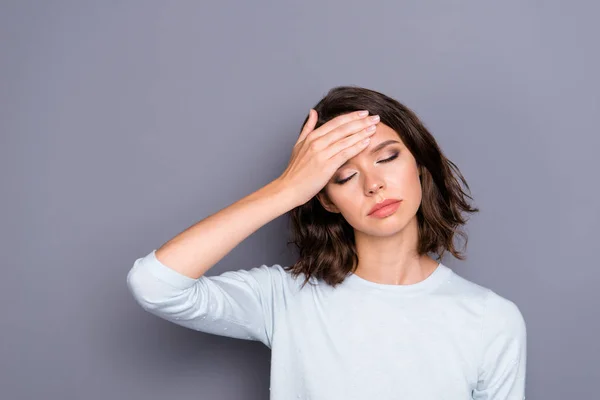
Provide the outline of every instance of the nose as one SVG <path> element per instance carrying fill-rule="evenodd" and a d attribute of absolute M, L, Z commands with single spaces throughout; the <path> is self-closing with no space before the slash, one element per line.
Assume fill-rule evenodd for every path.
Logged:
<path fill-rule="evenodd" d="M 384 188 L 384 186 L 383 182 L 374 182 L 368 186 L 368 192 L 371 196 L 372 195 L 377 193 Z"/>

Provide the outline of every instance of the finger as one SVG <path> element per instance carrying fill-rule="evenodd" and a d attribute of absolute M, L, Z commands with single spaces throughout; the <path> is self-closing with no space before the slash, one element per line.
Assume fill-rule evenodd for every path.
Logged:
<path fill-rule="evenodd" d="M 347 143 L 344 138 L 359 136 L 365 133 L 367 128 L 372 127 L 376 129 L 376 126 L 379 122 L 379 116 L 375 114 L 375 116 L 353 120 L 334 129 L 327 134 L 315 140 L 311 140 L 311 142 L 317 150 L 322 150 L 330 147 L 337 148 L 335 147 L 338 142 Z M 316 130 L 314 134 L 318 133 Z M 373 118 L 377 118 L 374 121 Z"/>
<path fill-rule="evenodd" d="M 353 153 L 353 148 L 362 146 L 366 147 L 369 142 L 361 143 L 363 140 L 368 139 L 370 140 L 371 136 L 375 133 L 376 129 L 376 125 L 371 125 L 368 127 L 366 127 L 355 134 L 349 136 L 335 142 L 325 149 L 326 156 L 331 159 L 332 158 L 339 157 L 339 154 L 345 151 L 350 152 L 354 155 L 358 153 Z M 344 159 L 340 164 L 346 161 L 349 157 Z M 342 158 L 345 156 L 342 154 Z"/>
<path fill-rule="evenodd" d="M 349 123 L 353 121 L 364 119 L 370 113 L 366 110 L 360 110 L 341 115 L 337 117 L 332 119 L 321 126 L 311 134 L 312 141 L 327 134 L 331 131 L 345 124 Z"/>
<path fill-rule="evenodd" d="M 311 108 L 309 111 L 309 114 L 297 141 L 296 144 L 301 142 L 301 141 L 305 140 L 306 137 L 314 128 L 318 119 L 317 117 L 316 119 L 317 111 Z"/>
<path fill-rule="evenodd" d="M 330 159 L 333 163 L 336 170 L 348 160 L 355 156 L 367 148 L 370 142 L 371 137 L 364 137 L 360 135 L 355 135 L 346 139 L 351 140 L 343 147 L 338 147 L 337 153 L 333 155 Z"/>

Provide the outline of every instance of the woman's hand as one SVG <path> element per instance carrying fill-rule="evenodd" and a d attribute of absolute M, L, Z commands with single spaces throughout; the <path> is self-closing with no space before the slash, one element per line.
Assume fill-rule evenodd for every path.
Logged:
<path fill-rule="evenodd" d="M 370 136 L 374 134 L 379 119 L 372 120 L 373 116 L 368 116 L 368 111 L 355 111 L 334 118 L 315 130 L 314 129 L 318 119 L 317 112 L 312 108 L 309 113 L 309 117 L 293 149 L 289 164 L 284 172 L 278 179 L 284 186 L 293 192 L 298 205 L 304 204 L 317 194 L 329 181 L 333 175 L 346 161 L 359 153 L 367 147 Z"/>

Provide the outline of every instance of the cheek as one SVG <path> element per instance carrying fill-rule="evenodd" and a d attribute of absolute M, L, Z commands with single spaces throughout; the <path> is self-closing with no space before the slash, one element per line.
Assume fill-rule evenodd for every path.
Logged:
<path fill-rule="evenodd" d="M 411 196 L 417 203 L 420 203 L 422 195 L 422 188 L 420 178 L 418 174 L 418 169 L 414 168 L 407 174 L 406 178 L 407 185 L 406 189 L 407 191 L 407 195 Z"/>
<path fill-rule="evenodd" d="M 364 207 L 364 203 L 360 203 L 362 197 L 351 191 L 341 192 L 343 191 L 332 191 L 330 194 L 330 198 L 346 221 L 352 226 L 361 219 L 360 213 Z"/>
<path fill-rule="evenodd" d="M 361 197 L 355 194 L 350 194 L 346 195 L 344 194 L 337 197 L 337 203 L 338 207 L 342 213 L 347 216 L 351 214 L 355 213 L 363 206 L 360 202 Z"/>
<path fill-rule="evenodd" d="M 414 197 L 415 193 L 421 193 L 421 186 L 417 167 L 409 162 L 405 163 L 401 164 L 396 168 L 392 169 L 387 173 L 385 178 L 390 194 L 394 194 L 405 197 L 410 198 Z"/>

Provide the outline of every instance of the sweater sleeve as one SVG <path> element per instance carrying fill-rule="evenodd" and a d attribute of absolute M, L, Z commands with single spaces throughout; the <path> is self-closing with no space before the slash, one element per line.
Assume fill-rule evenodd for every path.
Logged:
<path fill-rule="evenodd" d="M 481 351 L 482 357 L 479 369 L 479 376 L 477 385 L 473 392 L 473 400 L 525 400 L 526 362 L 526 327 L 524 319 L 516 304 L 490 290 L 487 293 L 485 312 L 482 319 L 482 346 Z"/>
<path fill-rule="evenodd" d="M 270 348 L 272 339 L 276 300 L 275 297 L 281 287 L 284 272 L 279 265 L 269 266 L 263 265 L 247 270 L 228 271 L 216 276 L 204 276 L 194 279 L 180 273 L 160 262 L 154 250 L 147 255 L 136 260 L 127 275 L 127 285 L 135 300 L 147 311 L 163 319 L 188 328 L 207 333 L 235 338 L 260 341 Z"/>

